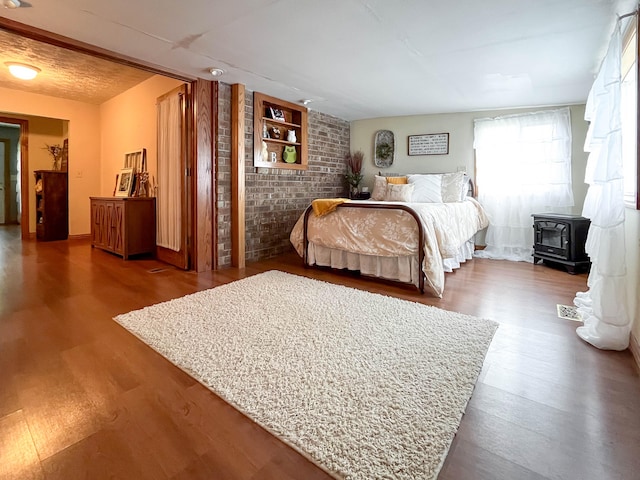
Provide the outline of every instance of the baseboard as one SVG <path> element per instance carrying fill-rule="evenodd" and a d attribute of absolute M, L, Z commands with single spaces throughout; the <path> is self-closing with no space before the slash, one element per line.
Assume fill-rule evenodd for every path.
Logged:
<path fill-rule="evenodd" d="M 630 338 L 630 343 L 629 348 L 634 358 L 637 370 L 640 372 L 640 344 L 637 339 L 633 333 L 631 333 Z"/>
<path fill-rule="evenodd" d="M 86 234 L 79 234 L 69 235 L 68 238 L 70 240 L 76 240 L 85 239 L 89 239 L 91 235 L 88 233 Z"/>

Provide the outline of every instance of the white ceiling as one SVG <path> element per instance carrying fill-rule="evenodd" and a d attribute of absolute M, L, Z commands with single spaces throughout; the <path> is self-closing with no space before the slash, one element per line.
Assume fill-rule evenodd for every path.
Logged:
<path fill-rule="evenodd" d="M 247 88 L 295 102 L 312 98 L 310 108 L 348 120 L 388 116 L 468 111 L 516 107 L 583 103 L 604 53 L 617 14 L 625 14 L 635 8 L 635 0 L 287 0 L 135 0 L 30 0 L 27 8 L 0 9 L 0 16 L 117 52 L 192 77 L 212 78 L 206 74 L 211 67 L 222 67 L 226 72 L 220 81 L 245 84 Z"/>

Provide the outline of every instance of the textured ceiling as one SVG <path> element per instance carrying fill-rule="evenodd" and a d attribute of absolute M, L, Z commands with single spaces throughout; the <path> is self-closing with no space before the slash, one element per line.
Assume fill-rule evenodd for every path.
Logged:
<path fill-rule="evenodd" d="M 29 0 L 30 8 L 0 9 L 0 17 L 65 36 L 192 78 L 213 78 L 207 73 L 212 66 L 227 71 L 219 80 L 294 102 L 311 99 L 310 108 L 348 120 L 403 115 L 473 111 L 491 109 L 584 103 L 605 51 L 617 16 L 635 10 L 638 0 L 395 0 L 192 0 L 180 3 L 174 0 Z M 63 72 L 63 76 L 73 84 L 83 76 Z M 97 77 L 114 78 L 109 68 Z"/>
<path fill-rule="evenodd" d="M 22 37 L 0 30 L 0 83 L 3 87 L 94 104 L 100 104 L 129 89 L 153 75 L 150 73 L 83 54 Z M 41 71 L 35 79 L 28 81 L 18 79 L 12 76 L 4 64 L 6 62 L 15 62 L 24 63 L 38 67 Z"/>

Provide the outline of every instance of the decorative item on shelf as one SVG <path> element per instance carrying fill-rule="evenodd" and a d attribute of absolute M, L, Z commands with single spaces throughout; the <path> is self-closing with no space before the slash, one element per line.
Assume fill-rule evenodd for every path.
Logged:
<path fill-rule="evenodd" d="M 297 141 L 296 134 L 295 130 L 291 129 L 292 130 L 288 130 L 287 135 L 287 141 L 293 143 L 294 143 Z"/>
<path fill-rule="evenodd" d="M 283 154 L 283 158 L 284 162 L 292 164 L 292 163 L 296 163 L 297 157 L 296 148 L 293 146 L 285 146 L 284 149 Z"/>
<path fill-rule="evenodd" d="M 376 167 L 385 168 L 389 167 L 393 164 L 395 148 L 395 141 L 393 132 L 389 130 L 381 130 L 375 133 L 375 152 L 374 163 Z"/>
<path fill-rule="evenodd" d="M 283 110 L 273 107 L 268 107 L 267 110 L 267 117 L 272 119 L 275 120 L 284 122 L 285 120 L 285 116 Z"/>
<path fill-rule="evenodd" d="M 275 163 L 276 161 L 277 163 L 277 153 L 275 152 L 271 152 L 271 162 Z"/>
<path fill-rule="evenodd" d="M 361 171 L 364 158 L 364 154 L 361 150 L 356 152 L 347 154 L 345 158 L 347 165 L 347 173 L 345 174 L 345 178 L 350 188 L 350 195 L 353 196 L 357 195 L 359 185 L 363 178 Z"/>
<path fill-rule="evenodd" d="M 45 144 L 44 149 L 48 151 L 49 154 L 53 156 L 53 161 L 52 170 L 56 171 L 60 169 L 63 150 L 63 147 L 59 145 L 51 145 Z"/>
<path fill-rule="evenodd" d="M 264 141 L 262 141 L 261 151 L 262 161 L 266 162 L 269 161 L 269 157 L 268 146 L 266 142 Z"/>
<path fill-rule="evenodd" d="M 147 171 L 138 174 L 137 192 L 137 196 L 142 197 L 147 197 L 149 192 L 148 190 L 149 174 Z"/>
<path fill-rule="evenodd" d="M 277 127 L 271 127 L 271 137 L 275 139 L 280 139 L 281 133 L 280 129 Z"/>
<path fill-rule="evenodd" d="M 112 196 L 116 197 L 116 192 L 117 192 L 120 179 L 120 173 L 116 174 L 115 183 Z"/>
<path fill-rule="evenodd" d="M 268 127 L 266 123 L 264 123 L 263 126 L 262 137 L 265 138 L 270 138 L 269 132 L 268 131 Z"/>

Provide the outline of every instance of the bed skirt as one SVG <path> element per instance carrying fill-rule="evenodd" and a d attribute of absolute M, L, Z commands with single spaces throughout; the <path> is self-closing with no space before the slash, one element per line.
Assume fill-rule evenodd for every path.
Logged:
<path fill-rule="evenodd" d="M 385 257 L 353 253 L 342 250 L 324 247 L 309 241 L 308 250 L 308 257 L 309 265 L 315 264 L 321 266 L 358 271 L 362 274 L 406 283 L 411 283 L 418 286 L 420 271 L 418 264 L 417 255 L 396 257 Z M 451 272 L 467 260 L 472 259 L 475 245 L 473 238 L 462 244 L 455 257 L 443 259 L 444 272 Z"/>

